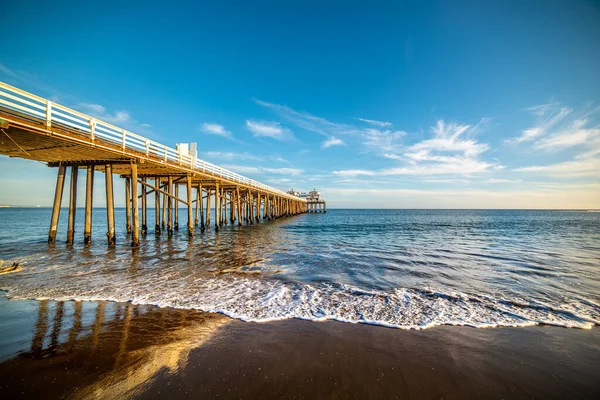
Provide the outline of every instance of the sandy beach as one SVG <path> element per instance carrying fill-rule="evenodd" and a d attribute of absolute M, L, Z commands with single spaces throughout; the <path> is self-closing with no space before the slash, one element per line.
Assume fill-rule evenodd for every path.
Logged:
<path fill-rule="evenodd" d="M 265 323 L 247 323 L 220 315 L 187 310 L 105 302 L 2 301 L 0 312 L 3 322 L 1 341 L 0 390 L 6 398 L 268 398 L 442 398 L 451 399 L 474 398 L 596 398 L 600 390 L 600 334 L 597 328 L 587 330 L 542 326 L 519 328 L 478 329 L 467 327 L 442 326 L 424 330 L 405 330 L 358 324 L 288 320 Z"/>

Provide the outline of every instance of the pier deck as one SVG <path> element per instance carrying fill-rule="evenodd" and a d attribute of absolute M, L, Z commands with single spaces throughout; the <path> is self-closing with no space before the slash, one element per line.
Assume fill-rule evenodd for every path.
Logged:
<path fill-rule="evenodd" d="M 64 183 L 66 167 L 71 167 L 71 179 L 68 242 L 72 243 L 76 203 L 77 171 L 82 168 L 87 169 L 86 214 L 91 211 L 94 170 L 106 173 L 107 208 L 109 215 L 108 235 L 110 244 L 114 244 L 114 216 L 110 215 L 114 206 L 112 176 L 116 174 L 126 179 L 126 203 L 129 207 L 127 227 L 133 234 L 132 245 L 139 245 L 138 197 L 142 204 L 142 216 L 141 233 L 147 233 L 146 211 L 147 195 L 154 193 L 157 214 L 155 228 L 158 234 L 165 224 L 169 233 L 178 228 L 177 201 L 188 206 L 188 233 L 193 236 L 195 225 L 203 229 L 210 225 L 210 198 L 214 196 L 215 216 L 215 229 L 227 222 L 250 223 L 259 221 L 263 210 L 263 220 L 307 212 L 306 200 L 269 186 L 126 130 L 0 82 L 0 136 L 0 154 L 43 162 L 49 166 L 58 168 L 57 188 L 49 237 L 50 242 L 54 242 Z M 91 242 L 91 230 L 86 217 L 85 243 Z M 180 185 L 185 185 L 186 197 L 178 195 Z M 193 208 L 196 202 L 195 219 Z"/>

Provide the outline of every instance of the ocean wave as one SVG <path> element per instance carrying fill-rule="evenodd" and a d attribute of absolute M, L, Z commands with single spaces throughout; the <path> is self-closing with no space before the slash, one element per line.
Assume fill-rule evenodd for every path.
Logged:
<path fill-rule="evenodd" d="M 593 302 L 581 299 L 555 304 L 508 296 L 476 295 L 436 288 L 398 288 L 392 291 L 367 290 L 342 284 L 325 283 L 313 284 L 293 283 L 275 280 L 245 278 L 226 276 L 222 277 L 199 278 L 182 285 L 180 281 L 163 280 L 154 283 L 152 287 L 135 285 L 93 287 L 71 284 L 50 287 L 30 282 L 4 288 L 11 299 L 40 299 L 93 301 L 104 300 L 215 312 L 246 321 L 263 322 L 295 318 L 316 321 L 333 320 L 352 323 L 363 323 L 405 329 L 424 329 L 442 325 L 452 325 L 478 327 L 521 327 L 541 324 L 575 328 L 588 329 L 600 323 L 600 307 Z"/>

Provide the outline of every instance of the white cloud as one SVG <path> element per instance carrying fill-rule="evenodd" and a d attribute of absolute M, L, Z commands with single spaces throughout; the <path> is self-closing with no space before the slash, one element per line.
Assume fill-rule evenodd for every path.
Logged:
<path fill-rule="evenodd" d="M 537 119 L 536 123 L 533 127 L 523 130 L 520 136 L 506 141 L 507 144 L 514 143 L 519 143 L 531 141 L 546 134 L 551 129 L 561 122 L 562 120 L 572 112 L 572 109 L 561 105 L 558 103 L 550 103 L 536 106 L 526 109 L 538 118 Z"/>
<path fill-rule="evenodd" d="M 392 125 L 392 123 L 387 121 L 380 121 L 368 119 L 360 118 L 354 118 L 357 120 L 376 126 L 381 127 L 391 127 Z"/>
<path fill-rule="evenodd" d="M 255 137 L 269 137 L 278 140 L 286 140 L 294 136 L 288 128 L 282 127 L 280 123 L 277 122 L 246 120 L 246 125 L 247 129 L 251 131 Z"/>
<path fill-rule="evenodd" d="M 299 175 L 305 171 L 303 169 L 283 167 L 281 168 L 261 167 L 255 166 L 248 166 L 231 164 L 223 165 L 224 168 L 229 169 L 237 173 L 244 174 L 258 174 L 263 175 L 267 174 L 288 175 L 294 176 Z"/>
<path fill-rule="evenodd" d="M 201 131 L 205 133 L 224 137 L 229 139 L 233 138 L 231 132 L 225 129 L 225 127 L 219 124 L 213 123 L 203 123 L 200 128 Z"/>
<path fill-rule="evenodd" d="M 83 112 L 86 113 L 103 121 L 115 125 L 124 124 L 129 123 L 134 121 L 128 111 L 117 111 L 114 113 L 107 113 L 105 107 L 101 105 L 97 104 L 84 103 L 80 103 L 78 108 L 83 109 Z"/>
<path fill-rule="evenodd" d="M 539 140 L 535 145 L 536 148 L 545 149 L 561 149 L 590 143 L 600 137 L 600 128 L 584 128 L 588 122 L 586 119 L 577 119 L 572 122 L 564 129 L 546 138 Z"/>
<path fill-rule="evenodd" d="M 141 124 L 132 117 L 130 112 L 125 110 L 117 111 L 113 113 L 108 112 L 105 107 L 99 104 L 87 103 L 79 103 L 77 107 L 82 112 L 94 117 L 100 120 L 121 128 L 124 128 L 138 133 L 151 134 L 149 130 L 151 126 L 150 124 Z"/>
<path fill-rule="evenodd" d="M 281 174 L 286 175 L 291 175 L 293 176 L 301 174 L 303 171 L 303 169 L 291 168 L 284 168 L 286 167 L 280 168 L 266 168 L 262 168 L 262 170 L 267 173 Z"/>
<path fill-rule="evenodd" d="M 324 149 L 328 148 L 332 146 L 340 145 L 344 145 L 344 142 L 340 139 L 333 137 L 331 137 L 325 141 L 321 144 L 321 148 Z"/>
<path fill-rule="evenodd" d="M 521 172 L 544 173 L 558 177 L 568 177 L 566 178 L 578 177 L 593 176 L 600 177 L 600 159 L 594 158 L 586 158 L 572 161 L 569 161 L 546 165 L 522 167 L 514 170 Z"/>
<path fill-rule="evenodd" d="M 232 161 L 235 160 L 254 160 L 258 161 L 263 159 L 253 155 L 246 152 L 242 153 L 230 152 L 225 152 L 211 151 L 209 152 L 202 152 L 202 156 L 207 159 L 216 159 Z"/>
<path fill-rule="evenodd" d="M 446 124 L 442 119 L 431 130 L 434 138 L 421 141 L 410 146 L 398 149 L 401 154 L 393 153 L 382 153 L 385 158 L 404 162 L 404 164 L 397 167 L 375 170 L 355 169 L 333 171 L 335 175 L 350 176 L 388 176 L 411 175 L 442 175 L 453 174 L 462 175 L 487 172 L 494 164 L 479 160 L 477 156 L 490 149 L 487 144 L 480 143 L 473 139 L 464 136 L 474 134 L 478 126 L 461 125 L 453 123 Z"/>
<path fill-rule="evenodd" d="M 487 180 L 483 183 L 519 183 L 523 181 L 520 179 L 513 180 L 509 179 L 501 179 L 491 178 Z"/>

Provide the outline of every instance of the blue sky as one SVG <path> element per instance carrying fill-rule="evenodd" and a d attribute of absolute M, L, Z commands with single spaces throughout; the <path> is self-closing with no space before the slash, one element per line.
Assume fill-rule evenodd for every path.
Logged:
<path fill-rule="evenodd" d="M 213 2 L 197 5 L 108 2 L 35 2 L 9 1 L 4 4 L 0 29 L 0 80 L 167 144 L 197 141 L 202 158 L 281 189 L 321 190 L 331 207 L 402 208 L 600 208 L 600 3 L 592 1 L 336 2 Z M 56 171 L 35 162 L 0 158 L 0 204 L 51 205 Z M 104 204 L 100 193 L 96 205 Z"/>

